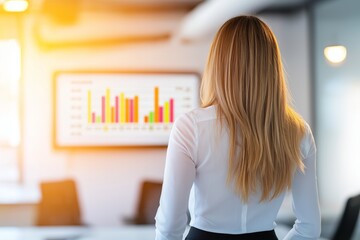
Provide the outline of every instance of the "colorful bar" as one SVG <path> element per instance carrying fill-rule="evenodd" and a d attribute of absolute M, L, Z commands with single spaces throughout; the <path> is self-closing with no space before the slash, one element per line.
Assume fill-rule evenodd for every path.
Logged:
<path fill-rule="evenodd" d="M 129 99 L 127 98 L 125 99 L 126 105 L 126 111 L 125 109 L 126 113 L 126 120 L 125 118 L 126 122 L 127 123 L 128 123 L 130 119 L 129 112 L 130 114 L 129 104 L 130 106 L 129 101 Z"/>
<path fill-rule="evenodd" d="M 138 123 L 139 122 L 138 118 L 139 112 L 139 105 L 138 107 L 139 103 L 139 99 L 138 96 L 135 96 L 134 99 L 134 122 Z"/>
<path fill-rule="evenodd" d="M 97 116 L 96 121 L 97 123 L 101 123 L 101 116 Z"/>
<path fill-rule="evenodd" d="M 110 98 L 110 89 L 106 89 L 106 121 L 107 123 L 111 122 L 111 113 Z"/>
<path fill-rule="evenodd" d="M 111 99 L 111 91 L 108 87 L 105 94 L 101 98 L 101 113 L 97 117 L 96 112 L 92 112 L 92 92 L 89 90 L 87 94 L 88 112 L 88 123 L 94 123 L 98 121 L 105 123 L 129 123 L 133 122 L 138 123 L 139 121 L 139 96 L 135 95 L 134 98 L 126 98 L 124 93 L 120 93 L 119 95 L 114 97 L 115 104 L 111 106 L 110 97 Z M 150 112 L 148 116 L 144 116 L 144 123 L 173 123 L 175 116 L 174 117 L 175 103 L 174 98 L 170 98 L 169 101 L 164 102 L 164 106 L 159 106 L 159 87 L 154 87 L 154 110 Z"/>
<path fill-rule="evenodd" d="M 159 89 L 160 88 L 156 87 L 154 89 L 154 108 L 155 114 L 154 118 L 155 116 L 154 122 L 158 122 L 159 120 Z"/>
<path fill-rule="evenodd" d="M 113 107 L 111 107 L 111 123 L 114 123 L 115 121 L 115 108 Z"/>
<path fill-rule="evenodd" d="M 93 111 L 92 116 L 92 123 L 95 123 L 96 121 L 96 115 Z"/>
<path fill-rule="evenodd" d="M 149 123 L 153 123 L 154 121 L 154 112 L 150 112 L 149 115 Z"/>
<path fill-rule="evenodd" d="M 134 122 L 134 108 L 133 110 L 134 106 L 133 107 L 134 103 L 133 105 L 134 100 L 133 99 L 129 99 L 129 112 L 130 110 L 129 115 L 129 119 L 130 117 L 129 121 L 132 122 Z"/>
<path fill-rule="evenodd" d="M 173 123 L 174 121 L 174 100 L 172 97 L 170 100 L 170 122 Z"/>
<path fill-rule="evenodd" d="M 88 123 L 94 122 L 92 118 L 91 105 L 92 104 L 91 101 L 91 91 L 88 91 Z"/>
<path fill-rule="evenodd" d="M 164 121 L 165 123 L 169 123 L 169 102 L 165 102 L 164 105 Z"/>
<path fill-rule="evenodd" d="M 106 116 L 104 115 L 106 115 L 105 112 L 105 98 L 106 97 L 102 96 L 102 122 L 105 123 Z"/>
<path fill-rule="evenodd" d="M 120 97 L 116 96 L 115 101 L 115 122 L 118 123 L 119 121 L 119 98 Z"/>
<path fill-rule="evenodd" d="M 120 96 L 120 104 L 121 108 L 120 111 L 121 109 L 120 117 L 120 121 L 121 123 L 125 123 L 126 121 L 126 105 L 124 93 L 121 93 Z"/>
<path fill-rule="evenodd" d="M 162 123 L 163 121 L 163 108 L 161 105 L 159 108 L 159 122 Z"/>

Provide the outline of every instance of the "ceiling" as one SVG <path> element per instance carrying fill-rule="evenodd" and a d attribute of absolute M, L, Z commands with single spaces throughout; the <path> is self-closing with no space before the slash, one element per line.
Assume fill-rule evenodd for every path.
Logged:
<path fill-rule="evenodd" d="M 274 13 L 292 13 L 302 8 L 308 4 L 322 0 L 286 0 L 288 1 L 280 0 L 250 0 L 246 1 L 238 0 L 208 0 L 201 3 L 184 18 L 182 26 L 179 33 L 179 38 L 185 41 L 191 41 L 203 38 L 212 34 L 226 21 L 231 18 L 239 15 L 254 14 L 261 12 Z"/>
<path fill-rule="evenodd" d="M 102 9 L 113 10 L 127 10 L 131 9 L 136 10 L 162 10 L 162 9 L 166 10 L 173 9 L 171 10 L 184 9 L 191 10 L 199 5 L 219 3 L 226 5 L 232 5 L 236 6 L 240 4 L 241 8 L 247 9 L 249 6 L 256 5 L 256 11 L 260 11 L 266 9 L 281 9 L 295 7 L 303 5 L 305 3 L 310 3 L 324 1 L 336 1 L 334 0 L 28 0 L 30 4 L 30 10 L 36 10 L 41 9 L 41 7 L 45 1 L 51 4 L 62 5 L 78 5 L 82 8 L 88 9 L 90 8 L 98 10 Z M 355 13 L 357 8 L 352 8 L 350 7 L 346 10 Z M 359 4 L 360 1 L 356 0 L 344 0 Z M 338 13 L 335 9 L 334 13 Z M 3 0 L 0 0 L 0 5 Z"/>
<path fill-rule="evenodd" d="M 30 6 L 32 10 L 40 9 L 42 5 L 46 2 L 51 4 L 72 6 L 70 5 L 80 5 L 82 9 L 104 9 L 116 11 L 119 10 L 128 10 L 130 9 L 139 10 L 149 9 L 147 10 L 160 9 L 164 9 L 168 10 L 170 8 L 174 9 L 177 8 L 183 9 L 186 8 L 190 10 L 195 7 L 204 0 L 27 0 L 30 2 Z"/>
<path fill-rule="evenodd" d="M 183 8 L 187 8 L 191 9 L 202 3 L 219 2 L 226 4 L 241 2 L 241 5 L 245 6 L 250 5 L 254 3 L 259 4 L 260 8 L 275 7 L 284 7 L 293 6 L 301 4 L 305 2 L 317 1 L 319 0 L 278 0 L 276 1 L 268 0 L 207 0 L 29 0 L 31 7 L 35 9 L 41 7 L 42 3 L 45 1 L 51 2 L 59 4 L 70 4 L 79 3 L 85 7 L 94 6 L 106 8 L 110 7 L 115 9 L 120 8 L 142 8 L 140 9 L 149 8 L 149 9 L 156 8 L 173 8 L 178 7 Z"/>
<path fill-rule="evenodd" d="M 206 38 L 214 33 L 224 22 L 232 17 L 244 14 L 255 14 L 261 12 L 278 12 L 282 13 L 291 12 L 291 13 L 307 4 L 322 1 L 336 1 L 334 0 L 28 0 L 30 4 L 29 11 L 37 12 L 40 11 L 46 13 L 45 15 L 50 17 L 61 23 L 69 25 L 75 22 L 79 13 L 92 12 L 97 14 L 104 13 L 102 14 L 125 15 L 116 12 L 126 13 L 126 16 L 130 18 L 134 15 L 138 20 L 141 16 L 151 14 L 155 16 L 167 14 L 173 15 L 181 12 L 181 16 L 178 20 L 178 25 L 176 34 L 179 39 L 185 41 L 192 41 L 197 39 Z M 347 1 L 360 2 L 359 0 L 345 0 Z M 129 23 L 129 26 L 134 25 Z"/>
<path fill-rule="evenodd" d="M 355 17 L 360 18 L 360 1 L 358 0 L 332 0 L 325 2 L 319 3 L 317 8 L 316 9 L 315 13 L 317 17 L 329 19 L 344 19 L 353 18 Z"/>

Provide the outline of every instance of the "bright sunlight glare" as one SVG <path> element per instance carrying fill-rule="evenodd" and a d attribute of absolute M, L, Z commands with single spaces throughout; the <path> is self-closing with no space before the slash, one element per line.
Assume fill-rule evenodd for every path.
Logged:
<path fill-rule="evenodd" d="M 21 61 L 20 46 L 18 42 L 14 39 L 10 39 L 8 40 L 0 40 L 0 113 L 2 116 L 0 120 L 0 142 L 13 146 L 17 146 L 20 141 L 19 116 L 18 105 L 19 88 L 21 65 Z"/>
<path fill-rule="evenodd" d="M 28 6 L 29 5 L 27 0 L 6 0 L 5 2 L 4 0 L 3 6 L 4 10 L 8 12 L 23 12 L 27 10 Z"/>

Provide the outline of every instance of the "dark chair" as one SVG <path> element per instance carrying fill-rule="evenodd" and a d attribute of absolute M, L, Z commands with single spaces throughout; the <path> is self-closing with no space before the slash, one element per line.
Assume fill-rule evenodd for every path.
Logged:
<path fill-rule="evenodd" d="M 352 197 L 350 197 L 347 201 L 344 211 L 334 235 L 331 239 L 334 240 L 350 240 L 355 230 L 359 215 L 360 209 L 360 193 L 359 195 Z"/>
<path fill-rule="evenodd" d="M 73 180 L 62 180 L 64 181 L 44 182 L 40 184 L 42 197 L 38 207 L 38 213 L 37 226 L 47 226 L 82 225 L 81 220 L 81 216 L 77 193 L 76 185 Z"/>
<path fill-rule="evenodd" d="M 162 182 L 150 181 L 143 181 L 140 191 L 138 203 L 135 217 L 131 218 L 126 218 L 124 223 L 130 224 L 134 224 L 138 225 L 143 224 L 155 224 L 154 218 L 156 214 L 157 208 L 158 210 L 162 186 Z"/>

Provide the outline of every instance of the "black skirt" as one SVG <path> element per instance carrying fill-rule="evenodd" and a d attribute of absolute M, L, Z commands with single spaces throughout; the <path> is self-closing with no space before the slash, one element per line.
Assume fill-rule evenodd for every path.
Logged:
<path fill-rule="evenodd" d="M 242 234 L 229 234 L 217 233 L 209 232 L 195 228 L 196 227 L 191 227 L 189 232 L 185 240 L 278 240 L 274 230 L 250 233 Z"/>

